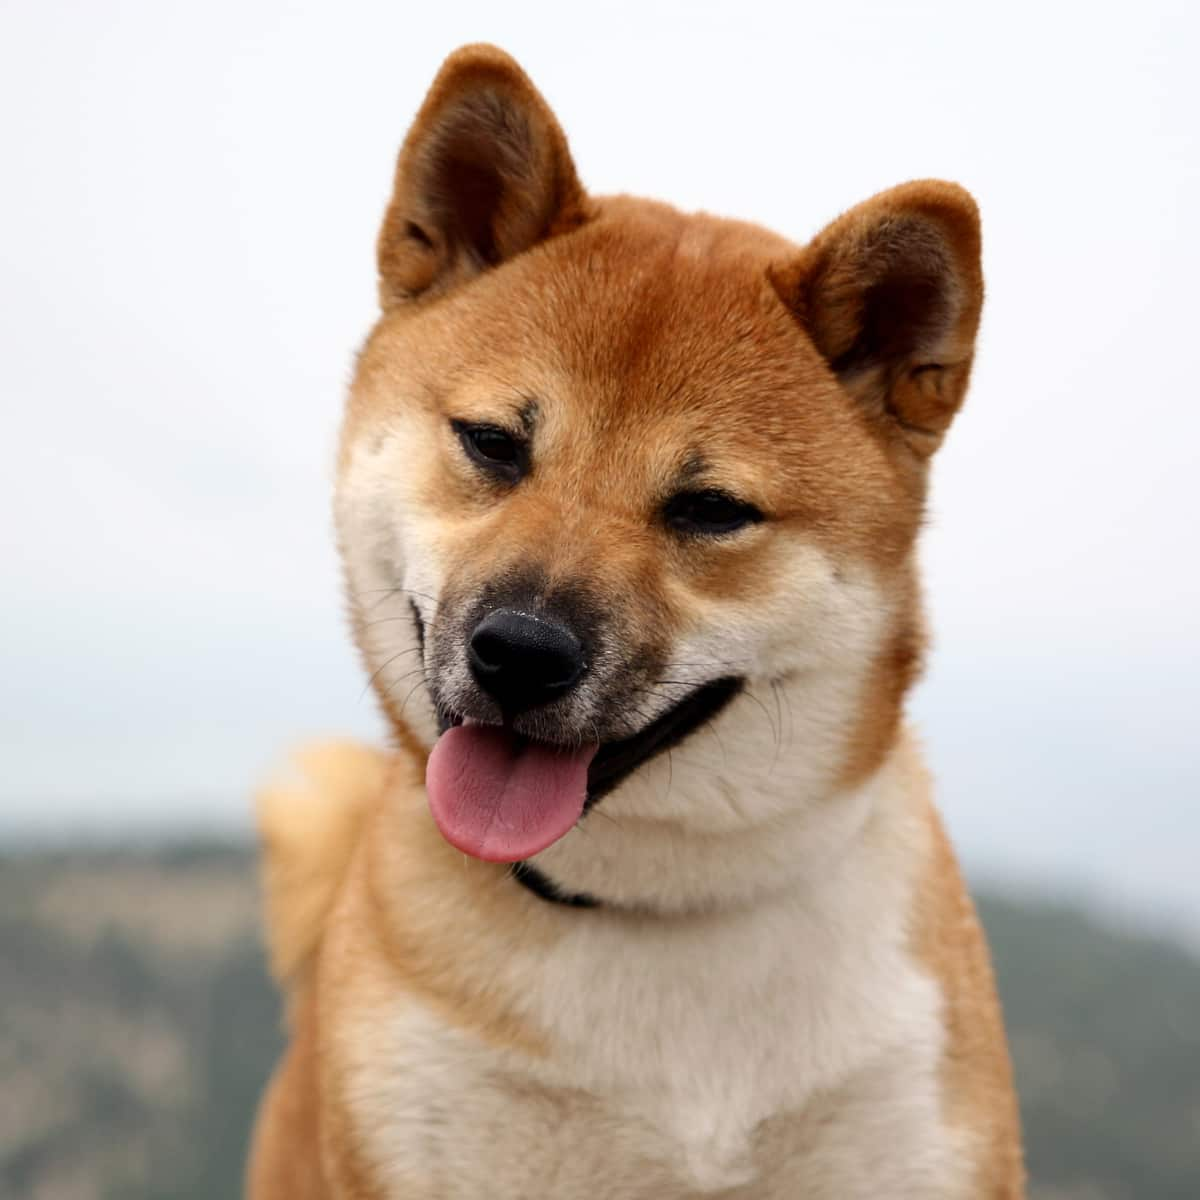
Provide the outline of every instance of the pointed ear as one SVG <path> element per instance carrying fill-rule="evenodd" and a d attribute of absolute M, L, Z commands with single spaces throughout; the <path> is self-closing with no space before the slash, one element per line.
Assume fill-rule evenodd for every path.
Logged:
<path fill-rule="evenodd" d="M 564 137 L 551 111 L 519 66 L 495 46 L 474 45 L 461 48 L 447 59 L 429 91 L 400 152 L 393 194 L 377 243 L 381 303 L 385 310 L 415 297 L 437 295 L 547 238 L 583 222 L 585 200 Z"/>
<path fill-rule="evenodd" d="M 918 455 L 935 451 L 964 397 L 983 297 L 978 209 L 968 193 L 956 185 L 935 181 L 908 183 L 880 194 L 843 215 L 824 230 L 795 259 L 772 269 L 771 279 L 782 300 L 791 308 L 846 390 L 889 432 L 899 435 Z"/>

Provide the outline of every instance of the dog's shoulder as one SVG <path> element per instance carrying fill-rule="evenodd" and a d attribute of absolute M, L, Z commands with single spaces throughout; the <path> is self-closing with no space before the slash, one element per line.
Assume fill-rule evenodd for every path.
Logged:
<path fill-rule="evenodd" d="M 266 935 L 272 974 L 289 991 L 299 983 L 319 942 L 325 922 L 354 851 L 368 812 L 383 794 L 395 756 L 363 744 L 347 741 L 326 741 L 306 745 L 294 753 L 285 766 L 256 796 L 257 819 L 262 846 L 262 876 Z"/>
<path fill-rule="evenodd" d="M 1011 1068 L 1004 1041 L 1003 1024 L 986 938 L 938 811 L 931 803 L 926 810 L 931 838 L 914 904 L 913 943 L 914 953 L 937 981 L 942 995 L 946 1043 L 940 1070 L 944 1109 L 959 1123 L 980 1131 L 977 1158 L 979 1176 L 988 1181 L 998 1199 L 1023 1196 L 1024 1181 L 1019 1126 Z"/>

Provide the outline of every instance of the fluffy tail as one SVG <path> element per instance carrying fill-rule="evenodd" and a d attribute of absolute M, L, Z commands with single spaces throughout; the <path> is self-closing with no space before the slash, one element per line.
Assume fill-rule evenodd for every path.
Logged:
<path fill-rule="evenodd" d="M 268 951 L 272 973 L 284 989 L 295 989 L 319 943 L 325 922 L 356 845 L 368 810 L 384 788 L 390 760 L 385 753 L 354 742 L 326 742 L 309 745 L 294 755 L 288 771 L 261 790 L 257 798 L 258 823 L 263 847 L 262 871 Z"/>

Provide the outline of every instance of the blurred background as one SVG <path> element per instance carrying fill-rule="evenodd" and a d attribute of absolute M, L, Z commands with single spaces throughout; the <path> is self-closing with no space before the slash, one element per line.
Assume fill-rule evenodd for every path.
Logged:
<path fill-rule="evenodd" d="M 373 243 L 399 142 L 443 56 L 462 41 L 493 40 L 520 58 L 561 118 L 585 184 L 760 221 L 802 241 L 845 207 L 903 179 L 940 175 L 967 185 L 983 207 L 988 298 L 973 390 L 938 462 L 925 557 L 936 648 L 914 706 L 950 825 L 983 905 L 1008 1013 L 1037 1200 L 1193 1200 L 1200 1195 L 1200 521 L 1200 400 L 1193 361 L 1200 261 L 1200 9 L 1186 3 L 611 3 L 600 8 L 262 0 L 185 5 L 154 0 L 0 1 L 0 397 L 0 665 L 0 1196 L 56 1200 L 235 1196 L 254 1099 L 279 1045 L 277 1004 L 263 977 L 256 920 L 248 792 L 279 752 L 309 734 L 380 732 L 344 627 L 329 521 L 330 463 L 351 358 L 374 316 Z"/>

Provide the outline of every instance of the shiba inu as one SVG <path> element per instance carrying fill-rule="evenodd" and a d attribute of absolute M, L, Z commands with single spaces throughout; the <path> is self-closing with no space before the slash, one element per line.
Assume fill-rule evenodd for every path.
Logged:
<path fill-rule="evenodd" d="M 498 49 L 474 46 L 447 60 L 405 140 L 378 245 L 381 316 L 359 357 L 341 440 L 335 509 L 353 629 L 395 740 L 388 752 L 350 745 L 314 746 L 262 799 L 268 929 L 274 968 L 287 992 L 291 1043 L 262 1104 L 248 1179 L 253 1198 L 446 1198 L 1012 1198 L 1024 1195 L 1020 1140 L 1008 1058 L 986 948 L 902 714 L 923 653 L 916 552 L 929 464 L 966 392 L 982 298 L 979 219 L 971 197 L 947 182 L 907 183 L 851 209 L 803 247 L 752 225 L 584 191 L 555 117 L 519 67 Z"/>

